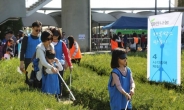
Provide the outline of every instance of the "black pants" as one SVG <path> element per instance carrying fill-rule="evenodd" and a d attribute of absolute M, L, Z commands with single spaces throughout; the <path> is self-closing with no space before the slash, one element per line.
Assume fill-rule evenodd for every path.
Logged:
<path fill-rule="evenodd" d="M 124 49 L 126 49 L 127 45 L 127 43 L 124 43 Z"/>
<path fill-rule="evenodd" d="M 59 76 L 57 77 L 59 77 L 59 81 L 60 91 L 61 94 L 59 95 L 62 95 L 63 87 L 63 82 Z M 58 72 L 60 73 L 60 74 L 63 79 L 64 70 Z"/>
<path fill-rule="evenodd" d="M 122 46 L 121 42 L 118 42 L 118 47 L 121 48 L 122 48 Z"/>
<path fill-rule="evenodd" d="M 79 65 L 80 63 L 81 58 L 76 58 L 78 59 L 72 59 L 71 62 Z"/>
<path fill-rule="evenodd" d="M 136 50 L 134 49 L 129 50 L 132 52 L 136 52 Z"/>
<path fill-rule="evenodd" d="M 25 58 L 24 62 L 25 66 L 25 70 L 26 70 L 28 66 L 31 62 L 31 58 Z M 26 71 L 25 78 L 25 83 L 28 83 L 28 76 Z"/>

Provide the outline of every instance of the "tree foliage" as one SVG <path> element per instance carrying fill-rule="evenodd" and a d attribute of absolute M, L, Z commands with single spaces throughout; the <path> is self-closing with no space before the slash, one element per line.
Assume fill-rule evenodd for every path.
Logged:
<path fill-rule="evenodd" d="M 183 7 L 184 5 L 184 0 L 178 0 L 178 7 Z"/>
<path fill-rule="evenodd" d="M 12 29 L 10 30 L 14 31 L 15 36 L 17 34 L 19 30 L 21 30 L 23 25 L 22 24 L 22 19 L 20 19 L 16 21 L 11 21 L 11 20 L 4 23 L 5 24 L 0 25 L 0 31 L 1 31 L 0 35 L 0 39 L 3 39 L 5 35 L 5 33 L 6 31 Z"/>

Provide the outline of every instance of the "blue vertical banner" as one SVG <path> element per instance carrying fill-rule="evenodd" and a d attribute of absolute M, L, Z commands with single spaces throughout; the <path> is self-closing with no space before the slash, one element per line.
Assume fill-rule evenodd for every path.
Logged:
<path fill-rule="evenodd" d="M 182 13 L 178 12 L 177 12 L 165 14 L 160 15 L 150 16 L 148 20 L 148 60 L 147 65 L 148 69 L 147 73 L 147 77 L 150 81 L 163 82 L 167 82 L 179 85 L 181 84 L 181 29 Z"/>

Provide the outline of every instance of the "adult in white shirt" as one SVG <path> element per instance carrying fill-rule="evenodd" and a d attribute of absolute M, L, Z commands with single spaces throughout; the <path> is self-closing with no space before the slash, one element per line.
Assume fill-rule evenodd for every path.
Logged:
<path fill-rule="evenodd" d="M 132 52 L 136 52 L 136 43 L 133 42 L 135 41 L 131 41 L 130 48 L 131 53 Z"/>
<path fill-rule="evenodd" d="M 52 38 L 53 40 L 52 36 L 52 32 L 48 30 L 44 31 L 43 31 L 41 35 L 41 43 L 37 45 L 36 50 L 36 58 L 40 59 L 39 60 L 39 65 L 38 63 L 39 70 L 36 75 L 37 80 L 40 81 L 41 81 L 42 77 L 42 68 L 43 66 L 47 68 L 47 69 L 51 69 L 52 73 L 56 73 L 58 72 L 57 68 L 51 65 L 47 62 L 45 58 L 45 54 L 46 50 L 54 50 L 54 47 L 52 43 Z M 42 84 L 37 85 L 39 86 Z"/>
<path fill-rule="evenodd" d="M 121 48 L 122 48 L 122 33 L 120 32 L 119 31 L 115 40 L 116 40 L 117 43 L 118 41 L 118 47 Z"/>

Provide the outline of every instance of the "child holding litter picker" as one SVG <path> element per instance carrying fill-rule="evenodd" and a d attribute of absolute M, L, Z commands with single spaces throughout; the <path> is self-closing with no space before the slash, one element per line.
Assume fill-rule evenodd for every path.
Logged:
<path fill-rule="evenodd" d="M 42 82 L 42 92 L 49 94 L 55 94 L 55 96 L 59 102 L 58 94 L 60 94 L 60 90 L 59 81 L 58 73 L 53 73 L 51 69 L 48 69 L 44 67 L 43 66 Z M 46 53 L 46 59 L 49 64 L 57 68 L 58 70 L 58 72 L 63 70 L 63 68 L 61 64 L 57 58 L 55 56 L 55 52 L 50 50 L 47 50 Z"/>
<path fill-rule="evenodd" d="M 111 74 L 109 79 L 108 88 L 110 99 L 110 104 L 111 110 L 132 110 L 132 106 L 131 99 L 134 93 L 135 85 L 132 75 L 132 73 L 129 67 L 127 67 L 127 58 L 126 53 L 124 49 L 117 48 L 112 52 L 111 67 L 112 69 Z"/>

